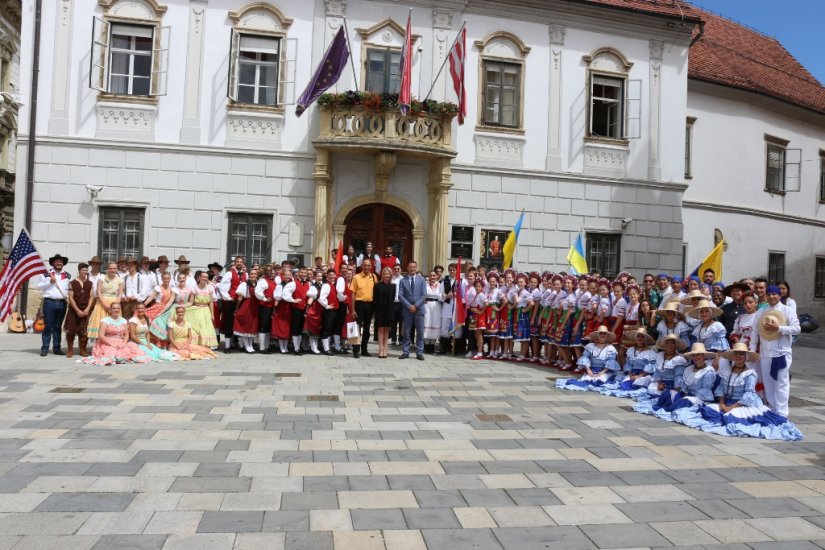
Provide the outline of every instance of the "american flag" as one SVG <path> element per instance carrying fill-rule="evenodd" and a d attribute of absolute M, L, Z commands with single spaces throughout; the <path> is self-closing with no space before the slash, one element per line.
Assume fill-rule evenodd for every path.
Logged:
<path fill-rule="evenodd" d="M 458 100 L 458 113 L 457 117 L 459 125 L 463 124 L 466 113 L 466 93 L 464 85 L 464 74 L 466 50 L 466 29 L 463 27 L 448 56 L 449 57 L 450 73 L 454 87 Z"/>
<path fill-rule="evenodd" d="M 11 311 L 15 295 L 26 280 L 37 275 L 44 275 L 48 273 L 43 260 L 37 251 L 27 231 L 23 228 L 16 243 L 12 249 L 8 260 L 0 273 L 0 322 L 4 321 Z"/>

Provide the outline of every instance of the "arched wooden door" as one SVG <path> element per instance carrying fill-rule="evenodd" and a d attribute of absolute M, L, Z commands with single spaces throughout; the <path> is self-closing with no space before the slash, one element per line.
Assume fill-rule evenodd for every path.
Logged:
<path fill-rule="evenodd" d="M 367 242 L 373 242 L 375 254 L 383 255 L 384 249 L 388 245 L 393 247 L 394 255 L 400 259 L 403 265 L 412 260 L 412 223 L 409 217 L 400 209 L 390 205 L 378 203 L 372 203 L 355 208 L 346 216 L 345 223 L 344 246 L 352 244 L 357 254 L 363 253 Z"/>

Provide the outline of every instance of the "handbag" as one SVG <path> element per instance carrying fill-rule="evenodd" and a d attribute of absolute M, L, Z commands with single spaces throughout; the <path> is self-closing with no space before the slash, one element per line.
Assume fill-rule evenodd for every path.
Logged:
<path fill-rule="evenodd" d="M 347 340 L 349 344 L 360 344 L 360 333 L 359 328 L 357 322 L 353 321 L 347 323 L 346 327 L 347 333 Z"/>

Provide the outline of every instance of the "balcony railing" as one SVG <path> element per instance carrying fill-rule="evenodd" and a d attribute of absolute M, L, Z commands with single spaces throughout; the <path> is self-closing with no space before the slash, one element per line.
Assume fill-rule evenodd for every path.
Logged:
<path fill-rule="evenodd" d="M 456 152 L 451 145 L 451 133 L 452 117 L 447 118 L 424 112 L 413 114 L 403 115 L 396 109 L 375 111 L 359 106 L 322 106 L 320 110 L 321 118 L 319 138 L 313 141 L 316 146 L 335 148 L 393 150 L 436 156 L 454 157 Z"/>

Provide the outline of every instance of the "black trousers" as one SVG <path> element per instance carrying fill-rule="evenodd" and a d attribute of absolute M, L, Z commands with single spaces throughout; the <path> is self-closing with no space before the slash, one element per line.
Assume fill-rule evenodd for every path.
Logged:
<path fill-rule="evenodd" d="M 273 311 L 273 307 L 267 307 L 259 304 L 258 309 L 258 315 L 259 327 L 258 332 L 268 334 L 271 332 L 271 327 Z"/>
<path fill-rule="evenodd" d="M 227 340 L 232 338 L 234 335 L 234 317 L 236 306 L 236 301 L 222 301 L 222 309 L 221 326 L 223 335 Z"/>
<path fill-rule="evenodd" d="M 346 320 L 348 305 L 341 303 L 336 311 L 335 324 L 334 323 L 333 335 L 341 335 L 343 331 L 344 324 Z"/>
<path fill-rule="evenodd" d="M 369 341 L 372 318 L 373 302 L 355 301 L 355 312 L 357 316 L 357 321 L 361 335 L 361 348 L 362 352 L 367 351 L 367 346 Z"/>
<path fill-rule="evenodd" d="M 336 323 L 338 315 L 338 309 L 324 309 L 322 316 L 322 329 L 321 338 L 330 338 L 336 334 L 340 334 L 340 332 L 335 332 Z"/>
<path fill-rule="evenodd" d="M 303 334 L 303 330 L 305 317 L 305 310 L 293 307 L 291 314 L 291 336 L 300 336 Z"/>
<path fill-rule="evenodd" d="M 403 323 L 402 314 L 402 306 L 400 302 L 395 302 L 393 305 L 393 319 L 391 327 L 390 326 L 389 340 L 393 342 L 397 342 L 401 340 L 401 332 Z"/>

